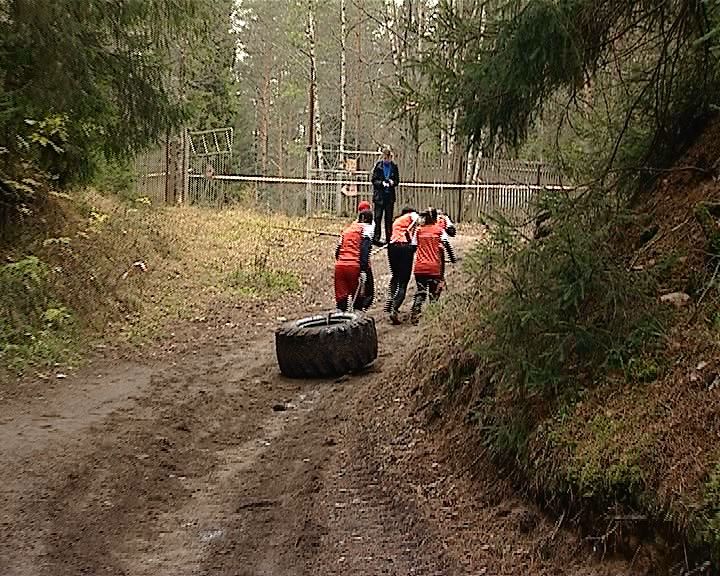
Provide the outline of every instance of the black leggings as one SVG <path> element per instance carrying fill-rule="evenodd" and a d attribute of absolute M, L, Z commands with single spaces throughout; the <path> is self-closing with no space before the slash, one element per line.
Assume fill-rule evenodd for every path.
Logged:
<path fill-rule="evenodd" d="M 416 250 L 416 246 L 406 243 L 392 243 L 388 245 L 388 257 L 391 273 L 391 277 L 388 297 L 385 307 L 386 312 L 398 311 L 405 298 L 412 271 L 414 255 Z"/>
<path fill-rule="evenodd" d="M 416 286 L 416 292 L 414 296 L 412 311 L 414 316 L 418 315 L 427 296 L 429 296 L 431 302 L 435 301 L 439 298 L 443 285 L 443 279 L 439 276 L 416 275 L 415 274 Z"/>

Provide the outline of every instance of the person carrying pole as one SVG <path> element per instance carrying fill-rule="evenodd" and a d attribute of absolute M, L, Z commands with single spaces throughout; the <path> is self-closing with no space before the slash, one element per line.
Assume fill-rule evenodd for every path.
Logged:
<path fill-rule="evenodd" d="M 384 309 L 393 324 L 399 324 L 399 309 L 405 298 L 408 284 L 411 277 L 416 247 L 416 232 L 421 218 L 414 208 L 406 207 L 401 210 L 401 215 L 393 221 L 392 231 L 388 247 L 388 258 L 391 275 L 388 297 Z"/>
<path fill-rule="evenodd" d="M 366 312 L 371 306 L 374 301 L 374 276 L 370 261 L 368 264 L 366 278 L 362 291 L 356 303 L 355 308 Z M 371 211 L 372 209 L 370 202 L 366 201 L 360 201 L 358 205 L 358 214 L 364 211 Z M 375 223 L 373 220 L 372 227 L 373 235 L 374 233 Z"/>
<path fill-rule="evenodd" d="M 442 210 L 438 209 L 437 211 L 438 217 L 438 225 L 446 232 L 449 237 L 455 237 L 457 233 L 456 227 L 447 214 L 445 214 Z"/>
<path fill-rule="evenodd" d="M 442 210 L 438 209 L 437 211 L 438 215 L 438 225 L 446 232 L 449 237 L 456 237 L 457 231 L 455 224 L 451 220 Z M 445 275 L 445 260 L 443 257 L 442 261 L 442 265 L 441 276 L 444 283 Z"/>
<path fill-rule="evenodd" d="M 373 228 L 373 213 L 369 210 L 364 210 L 359 213 L 357 221 L 343 231 L 335 251 L 335 268 L 334 281 L 336 308 L 341 311 L 347 311 L 350 299 L 354 308 L 361 301 L 363 288 L 367 280 L 367 274 L 370 267 L 370 252 L 372 244 Z"/>
<path fill-rule="evenodd" d="M 382 226 L 384 223 L 385 235 L 385 243 L 389 242 L 392 234 L 392 227 L 394 212 L 394 206 L 396 198 L 396 188 L 399 183 L 399 170 L 397 165 L 393 160 L 392 150 L 386 145 L 383 149 L 383 158 L 375 164 L 371 178 L 373 189 L 374 216 L 376 227 L 373 239 L 373 243 L 378 246 L 383 245 L 380 239 Z"/>
<path fill-rule="evenodd" d="M 447 234 L 438 223 L 437 209 L 430 208 L 421 215 L 423 222 L 417 232 L 417 249 L 414 269 L 416 284 L 416 291 L 413 302 L 411 314 L 411 320 L 414 325 L 418 322 L 424 301 L 429 295 L 430 301 L 438 300 L 444 286 L 443 275 L 443 264 L 446 251 L 450 261 L 454 264 L 457 260 Z"/>

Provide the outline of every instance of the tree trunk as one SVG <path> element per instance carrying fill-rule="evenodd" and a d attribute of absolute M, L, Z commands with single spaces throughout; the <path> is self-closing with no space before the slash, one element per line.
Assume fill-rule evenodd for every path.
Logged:
<path fill-rule="evenodd" d="M 473 144 L 471 143 L 469 148 L 467 154 L 468 159 L 466 164 L 465 179 L 465 183 L 472 183 L 472 179 L 475 167 L 475 149 Z"/>
<path fill-rule="evenodd" d="M 283 167 L 284 161 L 284 153 L 285 137 L 282 114 L 278 114 L 278 126 L 277 145 L 278 149 L 277 152 L 278 159 L 277 164 L 278 174 L 279 178 L 284 176 L 284 171 Z"/>
<path fill-rule="evenodd" d="M 324 159 L 322 147 L 322 132 L 319 100 L 317 86 L 317 67 L 316 50 L 315 31 L 314 0 L 308 0 L 308 36 L 311 64 L 311 92 L 314 97 L 313 107 L 314 125 L 309 127 L 315 134 L 315 142 L 317 153 L 317 166 L 318 170 L 324 170 Z"/>
<path fill-rule="evenodd" d="M 361 30 L 361 23 L 359 15 L 358 20 L 355 26 L 356 40 L 356 56 L 357 68 L 355 72 L 354 85 L 354 99 L 355 131 L 354 146 L 356 151 L 360 149 L 361 103 L 361 98 L 363 86 L 362 77 L 362 53 Z"/>
<path fill-rule="evenodd" d="M 307 143 L 306 170 L 305 175 L 306 179 L 310 179 L 313 162 L 313 154 L 315 130 L 314 131 L 315 121 L 315 80 L 316 76 L 315 67 L 314 50 L 310 50 L 310 67 L 308 87 L 308 120 L 306 132 L 308 144 Z M 312 15 L 312 0 L 309 0 L 308 8 L 308 25 L 306 31 L 309 46 L 314 43 L 314 23 Z M 307 187 L 311 186 L 308 182 Z"/>
<path fill-rule="evenodd" d="M 271 68 L 268 54 L 264 60 L 263 80 L 260 97 L 262 114 L 260 124 L 258 148 L 260 152 L 260 164 L 262 175 L 267 175 L 269 152 L 269 135 L 270 113 L 270 84 Z"/>
<path fill-rule="evenodd" d="M 341 89 L 340 102 L 341 113 L 340 118 L 340 129 L 339 158 L 340 168 L 344 171 L 345 165 L 345 146 L 346 132 L 347 110 L 347 81 L 346 58 L 346 11 L 345 0 L 340 0 L 341 20 L 341 70 L 340 87 Z"/>
<path fill-rule="evenodd" d="M 396 30 L 389 30 L 391 50 L 396 75 L 399 77 L 401 65 L 401 55 L 400 36 L 395 32 L 397 31 L 398 19 L 397 5 L 394 0 L 385 0 L 386 18 L 391 21 Z"/>
<path fill-rule="evenodd" d="M 325 166 L 324 161 L 322 130 L 319 99 L 316 91 L 315 98 L 315 135 L 317 155 L 317 164 L 318 170 L 323 171 Z"/>

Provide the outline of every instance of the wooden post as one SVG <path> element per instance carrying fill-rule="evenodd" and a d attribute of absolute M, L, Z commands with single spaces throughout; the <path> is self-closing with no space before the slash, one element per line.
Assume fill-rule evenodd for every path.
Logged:
<path fill-rule="evenodd" d="M 462 220 L 463 202 L 464 194 L 464 190 L 461 186 L 458 190 L 458 212 L 456 218 L 457 218 L 456 222 L 461 222 Z"/>
<path fill-rule="evenodd" d="M 189 170 L 190 148 L 190 142 L 189 129 L 184 127 L 182 131 L 183 139 L 183 160 L 182 165 L 183 172 L 181 196 L 178 199 L 178 203 L 188 203 L 189 195 L 189 185 L 190 179 Z"/>
<path fill-rule="evenodd" d="M 335 177 L 339 180 L 336 186 L 336 216 L 342 216 L 342 183 L 341 183 L 344 178 L 344 173 L 342 172 L 340 173 L 336 173 Z"/>
<path fill-rule="evenodd" d="M 456 181 L 459 185 L 457 203 L 457 210 L 456 221 L 460 223 L 462 219 L 463 201 L 464 191 L 462 187 L 464 183 L 464 175 L 465 171 L 464 160 L 464 154 L 457 154 L 460 149 L 457 143 L 455 150 L 457 155 L 456 174 Z"/>
<path fill-rule="evenodd" d="M 167 204 L 170 200 L 170 192 L 171 178 L 170 174 L 171 170 L 170 155 L 170 128 L 166 132 L 165 149 L 165 153 L 164 170 L 165 174 L 164 181 L 164 203 Z"/>
<path fill-rule="evenodd" d="M 313 155 L 312 146 L 309 145 L 306 150 L 306 165 L 305 169 L 306 185 L 306 217 L 309 217 L 311 215 L 312 193 L 312 188 L 310 180 L 313 162 Z"/>

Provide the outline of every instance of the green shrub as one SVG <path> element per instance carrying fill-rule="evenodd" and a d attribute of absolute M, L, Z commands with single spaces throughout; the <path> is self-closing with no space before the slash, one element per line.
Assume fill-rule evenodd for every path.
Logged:
<path fill-rule="evenodd" d="M 21 260 L 0 266 L 0 358 L 6 366 L 15 369 L 22 369 L 26 364 L 40 365 L 54 362 L 66 356 L 69 351 L 68 336 L 73 328 L 73 317 L 71 311 L 53 300 L 49 283 L 50 271 L 45 263 L 35 256 L 30 256 Z"/>
<path fill-rule="evenodd" d="M 475 353 L 494 375 L 494 394 L 502 399 L 507 410 L 497 409 L 484 420 L 498 453 L 513 458 L 525 452 L 525 443 L 543 418 L 573 404 L 583 389 L 605 379 L 608 368 L 620 367 L 629 379 L 646 382 L 658 377 L 660 366 L 653 355 L 664 332 L 663 318 L 656 299 L 656 279 L 651 271 L 627 271 L 622 254 L 614 250 L 612 240 L 627 230 L 630 215 L 616 211 L 607 195 L 588 194 L 578 198 L 549 198 L 542 207 L 551 212 L 553 233 L 541 240 L 526 241 L 517 229 L 501 224 L 493 229 L 490 244 L 480 247 L 467 261 L 469 272 L 485 290 L 485 304 L 479 307 L 477 322 L 487 327 L 487 335 L 477 342 Z"/>
<path fill-rule="evenodd" d="M 616 233 L 617 217 L 602 203 L 587 199 L 554 205 L 554 230 L 548 238 L 516 246 L 504 271 L 506 283 L 497 293 L 496 304 L 486 312 L 486 319 L 492 327 L 493 337 L 484 343 L 484 355 L 495 362 L 508 385 L 523 394 L 554 398 L 566 389 L 581 386 L 576 377 L 579 373 L 592 374 L 609 360 L 613 354 L 624 356 L 642 346 L 650 332 L 644 328 L 655 311 L 655 291 L 653 279 L 648 273 L 626 271 L 619 256 L 609 248 L 609 240 Z M 642 331 L 643 339 L 637 342 L 638 330 Z"/>
<path fill-rule="evenodd" d="M 42 327 L 42 318 L 49 305 L 49 300 L 47 292 L 47 281 L 48 269 L 37 257 L 31 256 L 16 262 L 6 264 L 0 267 L 0 307 L 2 311 L 0 318 L 0 331 L 3 341 L 9 344 L 19 344 L 28 334 L 38 330 Z"/>

